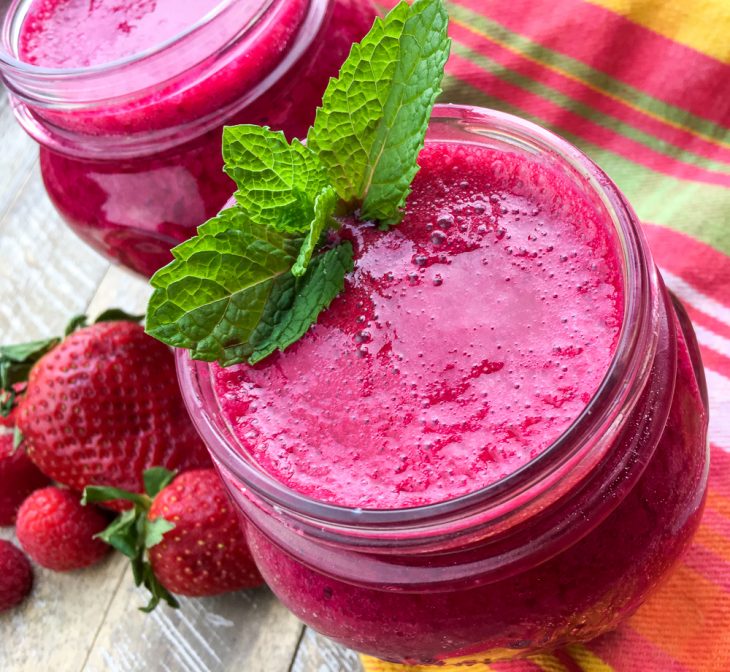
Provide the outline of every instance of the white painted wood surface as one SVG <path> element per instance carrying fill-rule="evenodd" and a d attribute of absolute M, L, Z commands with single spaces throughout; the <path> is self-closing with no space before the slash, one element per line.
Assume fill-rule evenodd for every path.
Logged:
<path fill-rule="evenodd" d="M 144 595 L 134 587 L 124 559 L 116 555 L 89 569 L 60 575 L 35 566 L 35 585 L 31 597 L 19 608 L 0 615 L 0 672 L 229 672 L 358 672 L 361 668 L 356 655 L 303 627 L 266 588 L 206 599 L 184 599 L 178 611 L 163 606 L 148 617 L 136 609 L 144 603 Z M 133 312 L 142 312 L 149 289 L 142 280 L 111 264 L 83 244 L 62 223 L 45 195 L 38 167 L 36 146 L 14 122 L 4 91 L 0 100 L 0 135 L 4 147 L 0 155 L 0 342 L 6 343 L 39 338 L 60 332 L 70 316 L 83 312 L 94 315 L 109 307 L 120 307 Z M 0 538 L 14 539 L 12 528 L 0 528 Z"/>

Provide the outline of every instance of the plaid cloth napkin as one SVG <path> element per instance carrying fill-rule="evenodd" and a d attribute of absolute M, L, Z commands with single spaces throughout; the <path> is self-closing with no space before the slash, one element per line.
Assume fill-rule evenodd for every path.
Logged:
<path fill-rule="evenodd" d="M 710 392 L 712 461 L 707 509 L 693 547 L 662 588 L 618 631 L 592 642 L 524 660 L 468 667 L 473 672 L 730 672 L 730 0 L 453 0 L 449 4 L 453 45 L 443 100 L 506 110 L 554 130 L 590 155 L 614 180 L 636 209 L 667 284 L 683 301 L 693 321 L 702 350 Z M 445 672 L 453 668 L 400 666 L 363 657 L 365 672 Z"/>

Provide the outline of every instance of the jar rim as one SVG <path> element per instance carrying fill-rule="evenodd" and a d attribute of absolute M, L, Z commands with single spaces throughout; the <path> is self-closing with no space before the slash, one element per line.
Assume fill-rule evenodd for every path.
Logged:
<path fill-rule="evenodd" d="M 102 75 L 129 65 L 146 61 L 150 58 L 175 46 L 192 34 L 202 31 L 239 0 L 219 0 L 215 7 L 193 24 L 166 40 L 140 51 L 121 58 L 91 66 L 67 68 L 55 68 L 35 65 L 21 60 L 13 53 L 11 31 L 19 16 L 21 26 L 26 14 L 17 15 L 18 11 L 24 3 L 28 5 L 32 4 L 33 0 L 14 0 L 8 9 L 3 20 L 2 37 L 0 41 L 0 66 L 5 69 L 51 77 L 63 76 L 67 77 L 80 76 Z M 247 27 L 249 30 L 277 0 L 257 0 L 260 4 L 252 14 L 252 18 Z"/>
<path fill-rule="evenodd" d="M 601 384 L 581 412 L 564 432 L 540 454 L 512 473 L 478 490 L 439 502 L 399 509 L 364 509 L 333 504 L 304 495 L 284 485 L 233 448 L 234 438 L 222 419 L 212 387 L 209 363 L 192 360 L 187 350 L 176 350 L 177 372 L 183 397 L 193 421 L 217 463 L 269 505 L 321 530 L 375 537 L 383 533 L 422 530 L 426 533 L 447 521 L 460 520 L 465 528 L 478 517 L 481 522 L 488 522 L 508 513 L 509 503 L 519 500 L 521 505 L 540 498 L 546 487 L 565 479 L 565 487 L 576 480 L 569 476 L 572 469 L 581 468 L 583 475 L 604 456 L 619 429 L 620 421 L 637 402 L 644 388 L 657 350 L 658 296 L 659 280 L 635 213 L 613 182 L 592 160 L 563 138 L 531 122 L 507 113 L 474 106 L 443 104 L 435 106 L 430 123 L 452 123 L 498 137 L 510 132 L 524 141 L 533 141 L 568 165 L 598 195 L 615 227 L 624 277 L 624 315 L 615 351 Z"/>
<path fill-rule="evenodd" d="M 11 30 L 18 30 L 25 17 L 12 14 L 20 4 L 31 0 L 14 0 L 6 15 L 0 38 L 0 74 L 8 88 L 14 113 L 24 130 L 41 145 L 57 152 L 89 160 L 132 159 L 173 149 L 224 125 L 231 117 L 261 98 L 295 67 L 320 33 L 328 15 L 331 0 L 257 0 L 255 11 L 237 0 L 223 0 L 199 21 L 166 42 L 125 58 L 85 68 L 51 69 L 24 63 L 11 54 Z M 184 117 L 148 127 L 144 111 L 149 104 L 171 106 L 181 88 L 214 74 L 238 53 L 256 44 L 270 28 L 283 22 L 292 28 L 287 49 L 281 52 L 281 45 L 267 46 L 270 62 L 257 68 L 254 79 L 237 93 L 208 107 L 192 117 Z M 98 113 L 103 117 L 120 117 L 113 132 L 95 132 L 65 122 L 73 115 Z M 162 98 L 156 99 L 158 89 L 165 91 Z M 131 111 L 132 119 L 124 116 Z"/>

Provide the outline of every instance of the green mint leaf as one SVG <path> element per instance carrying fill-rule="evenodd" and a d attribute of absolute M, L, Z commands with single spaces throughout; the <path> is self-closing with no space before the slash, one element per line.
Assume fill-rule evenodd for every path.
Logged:
<path fill-rule="evenodd" d="M 144 315 L 135 314 L 131 314 L 121 309 L 115 308 L 108 309 L 99 314 L 94 323 L 110 322 L 117 321 L 126 321 L 138 323 L 144 319 Z"/>
<path fill-rule="evenodd" d="M 339 196 L 348 203 L 361 206 L 361 218 L 392 224 L 399 222 L 411 183 L 418 169 L 417 157 L 423 145 L 432 107 L 440 91 L 444 65 L 448 57 L 450 41 L 447 35 L 448 17 L 442 0 L 416 0 L 411 7 L 403 1 L 383 19 L 377 19 L 373 27 L 360 44 L 355 44 L 337 79 L 331 80 L 313 126 L 308 135 L 308 145 L 318 156 Z"/>
<path fill-rule="evenodd" d="M 163 467 L 153 467 L 143 471 L 143 481 L 146 494 L 153 499 L 163 489 L 170 484 L 176 475 L 176 473 Z"/>
<path fill-rule="evenodd" d="M 12 445 L 14 453 L 22 444 L 24 438 L 22 432 L 16 425 L 13 429 L 13 443 Z"/>
<path fill-rule="evenodd" d="M 223 366 L 242 361 L 254 351 L 250 340 L 265 313 L 269 299 L 291 284 L 291 270 L 303 240 L 283 234 L 270 227 L 255 224 L 238 208 L 230 208 L 199 228 L 198 235 L 173 249 L 174 261 L 154 275 L 151 282 L 155 290 L 148 305 L 146 328 L 149 334 L 170 345 L 191 349 L 194 360 L 219 361 Z"/>
<path fill-rule="evenodd" d="M 286 233 L 307 233 L 314 216 L 315 199 L 328 184 L 328 178 L 316 155 L 298 140 L 289 143 L 282 132 L 276 132 L 264 127 L 249 125 L 225 127 L 223 135 L 223 152 L 226 173 L 235 181 L 238 188 L 235 194 L 236 201 L 250 219 L 261 225 L 267 225 Z"/>
<path fill-rule="evenodd" d="M 314 215 L 308 232 L 300 249 L 297 259 L 292 268 L 292 274 L 296 277 L 301 277 L 305 272 L 315 249 L 323 233 L 328 226 L 337 203 L 337 195 L 332 187 L 326 186 L 317 196 L 314 202 Z"/>
<path fill-rule="evenodd" d="M 155 290 L 148 306 L 147 330 L 151 335 L 175 347 L 190 348 L 193 358 L 218 362 L 225 366 L 246 360 L 258 361 L 278 348 L 282 349 L 299 338 L 342 288 L 345 274 L 352 268 L 352 250 L 349 243 L 311 259 L 313 246 L 302 240 L 251 222 L 239 208 L 225 211 L 199 228 L 198 236 L 173 249 L 175 260 L 152 277 Z M 335 198 L 330 190 L 324 190 L 320 212 L 328 212 Z M 297 262 L 303 267 L 308 261 L 308 267 L 299 279 L 290 271 Z M 313 225 L 310 238 L 320 238 L 322 227 Z"/>
<path fill-rule="evenodd" d="M 306 272 L 297 282 L 292 296 L 287 295 L 281 296 L 281 302 L 272 301 L 262 323 L 268 325 L 268 332 L 265 336 L 259 331 L 255 349 L 248 359 L 249 363 L 254 364 L 265 358 L 277 350 L 283 350 L 290 345 L 300 339 L 317 319 L 319 315 L 343 289 L 345 275 L 353 269 L 353 251 L 350 242 L 345 242 L 335 248 L 318 255 L 312 259 Z"/>
<path fill-rule="evenodd" d="M 151 522 L 148 518 L 146 521 L 144 537 L 144 545 L 146 549 L 151 548 L 161 542 L 165 534 L 175 528 L 174 524 L 162 518 L 158 518 Z"/>

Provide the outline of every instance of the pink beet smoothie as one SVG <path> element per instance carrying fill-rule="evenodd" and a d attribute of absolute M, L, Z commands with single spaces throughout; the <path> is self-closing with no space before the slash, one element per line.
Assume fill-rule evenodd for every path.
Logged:
<path fill-rule="evenodd" d="M 255 368 L 243 367 L 218 371 L 218 388 L 223 408 L 239 438 L 261 466 L 287 486 L 314 498 L 352 507 L 395 509 L 438 502 L 480 489 L 516 470 L 549 446 L 581 412 L 603 379 L 613 354 L 622 319 L 622 287 L 615 245 L 595 208 L 563 178 L 517 156 L 463 145 L 430 144 L 423 152 L 404 221 L 385 236 L 374 229 L 351 229 L 358 261 L 346 289 L 303 340 Z"/>
<path fill-rule="evenodd" d="M 127 0 L 36 0 L 28 13 L 22 29 L 19 52 L 21 59 L 30 64 L 52 68 L 83 68 L 103 64 L 137 54 L 157 46 L 178 35 L 199 21 L 219 3 L 215 0 Z"/>
<path fill-rule="evenodd" d="M 613 226 L 573 180 L 525 156 L 467 144 L 429 142 L 423 152 L 403 223 L 386 234 L 359 226 L 344 230 L 356 249 L 356 266 L 343 292 L 299 343 L 253 367 L 210 368 L 220 413 L 236 438 L 230 449 L 249 454 L 257 466 L 294 491 L 327 503 L 366 509 L 400 509 L 449 500 L 497 482 L 538 456 L 578 417 L 602 381 L 616 351 L 625 303 L 622 268 Z M 249 541 L 262 574 L 282 601 L 310 626 L 352 648 L 396 662 L 430 663 L 459 656 L 472 663 L 523 654 L 595 637 L 611 629 L 635 610 L 684 552 L 699 522 L 707 483 L 706 416 L 699 352 L 686 316 L 663 293 L 658 297 L 657 352 L 639 402 L 611 441 L 611 450 L 571 495 L 480 542 L 454 542 L 441 521 L 443 541 L 434 541 L 431 550 L 410 550 L 412 527 L 373 551 L 359 539 L 359 526 L 331 543 L 277 521 L 277 511 L 262 514 L 250 490 L 228 473 L 229 488 L 249 518 Z"/>

